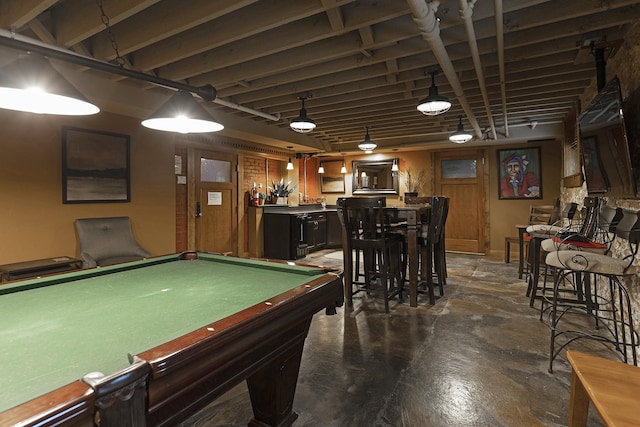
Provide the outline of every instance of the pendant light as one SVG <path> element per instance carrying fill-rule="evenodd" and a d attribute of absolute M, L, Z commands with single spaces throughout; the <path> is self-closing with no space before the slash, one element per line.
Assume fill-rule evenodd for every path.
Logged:
<path fill-rule="evenodd" d="M 12 110 L 42 114 L 69 115 L 88 115 L 95 114 L 100 111 L 98 107 L 91 103 L 59 73 L 53 68 L 48 59 L 38 55 L 29 54 L 21 56 L 15 61 L 0 69 L 0 108 Z"/>
<path fill-rule="evenodd" d="M 299 116 L 292 120 L 290 124 L 291 129 L 299 133 L 308 133 L 314 130 L 316 126 L 315 122 L 311 119 L 307 117 L 307 113 L 305 107 L 305 100 L 311 98 L 311 94 L 306 94 L 299 97 L 302 103 L 302 108 L 300 109 Z"/>
<path fill-rule="evenodd" d="M 366 152 L 367 153 L 371 153 L 377 146 L 377 144 L 370 139 L 369 130 L 370 126 L 365 126 L 366 132 L 364 141 L 359 144 L 358 143 L 358 148 Z"/>
<path fill-rule="evenodd" d="M 293 170 L 294 168 L 294 166 L 292 162 L 291 155 L 289 155 L 288 162 L 286 168 L 288 170 Z M 290 150 L 294 147 L 292 146 L 287 146 L 287 149 Z"/>
<path fill-rule="evenodd" d="M 450 141 L 456 143 L 465 143 L 471 140 L 474 136 L 469 132 L 465 131 L 462 122 L 462 115 L 459 116 L 459 123 L 456 131 L 448 137 Z"/>
<path fill-rule="evenodd" d="M 447 97 L 438 94 L 438 90 L 435 84 L 435 76 L 437 71 L 430 72 L 432 79 L 432 84 L 429 90 L 429 95 L 420 101 L 417 109 L 424 114 L 430 116 L 434 116 L 442 114 L 446 112 L 450 109 L 451 105 Z"/>
<path fill-rule="evenodd" d="M 394 158 L 391 170 L 392 172 L 396 172 L 399 171 L 398 159 L 396 158 Z"/>
<path fill-rule="evenodd" d="M 344 174 L 348 173 L 347 172 L 346 164 L 344 159 L 345 153 L 342 153 L 343 158 L 342 165 L 340 172 L 340 173 Z"/>
<path fill-rule="evenodd" d="M 325 172 L 324 167 L 321 165 L 323 164 L 321 164 L 318 169 L 318 174 L 324 174 Z"/>
<path fill-rule="evenodd" d="M 207 110 L 196 101 L 190 92 L 184 90 L 180 90 L 147 119 L 142 122 L 142 125 L 148 128 L 157 130 L 184 133 L 195 133 L 216 132 L 221 130 L 225 127 L 216 121 Z"/>

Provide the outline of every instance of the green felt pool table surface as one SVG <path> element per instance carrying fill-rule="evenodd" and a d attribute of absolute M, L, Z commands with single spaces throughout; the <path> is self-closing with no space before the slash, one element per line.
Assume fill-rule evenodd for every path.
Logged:
<path fill-rule="evenodd" d="M 81 378 L 87 373 L 97 371 L 107 374 L 121 370 L 129 365 L 129 355 L 138 354 L 288 291 L 325 274 L 323 269 L 204 254 L 200 254 L 197 260 L 180 260 L 173 255 L 136 262 L 24 281 L 0 287 L 0 412 Z"/>

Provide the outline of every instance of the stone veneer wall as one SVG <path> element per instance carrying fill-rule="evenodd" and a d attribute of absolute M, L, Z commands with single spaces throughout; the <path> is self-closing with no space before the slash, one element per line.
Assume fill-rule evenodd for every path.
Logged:
<path fill-rule="evenodd" d="M 607 81 L 617 75 L 620 80 L 622 96 L 624 100 L 634 89 L 640 87 L 640 23 L 634 23 L 628 32 L 621 48 L 607 63 Z M 635 328 L 640 332 L 640 279 L 637 275 L 627 280 L 626 285 L 632 301 Z M 588 196 L 585 183 L 582 187 L 566 188 L 561 188 L 561 196 L 563 204 L 569 202 L 576 202 L 582 208 L 584 197 Z M 609 197 L 606 204 L 634 210 L 640 210 L 640 199 L 620 199 Z M 595 78 L 595 64 L 594 66 L 594 78 L 591 84 L 581 96 L 580 105 L 587 106 L 597 93 L 597 88 Z M 614 245 L 612 251 L 614 256 L 623 256 L 627 253 L 621 245 Z M 636 259 L 635 263 L 640 265 L 640 260 Z"/>

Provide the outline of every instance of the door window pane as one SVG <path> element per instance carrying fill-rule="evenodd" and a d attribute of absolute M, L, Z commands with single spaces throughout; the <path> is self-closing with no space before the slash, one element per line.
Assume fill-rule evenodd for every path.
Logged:
<path fill-rule="evenodd" d="M 476 159 L 456 159 L 454 160 L 442 160 L 442 179 L 476 178 Z"/>
<path fill-rule="evenodd" d="M 232 182 L 232 177 L 231 173 L 232 167 L 232 162 L 201 158 L 201 182 L 223 182 L 228 183 Z"/>

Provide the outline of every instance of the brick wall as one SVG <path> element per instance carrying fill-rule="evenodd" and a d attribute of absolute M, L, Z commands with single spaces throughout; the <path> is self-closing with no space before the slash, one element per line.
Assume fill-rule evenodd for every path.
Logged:
<path fill-rule="evenodd" d="M 187 184 L 177 184 L 177 174 L 176 177 L 175 189 L 176 197 L 176 222 L 175 226 L 176 238 L 176 252 L 180 252 L 188 250 L 187 235 Z M 175 155 L 182 157 L 182 176 L 187 176 L 187 148 L 178 146 L 175 149 Z"/>

